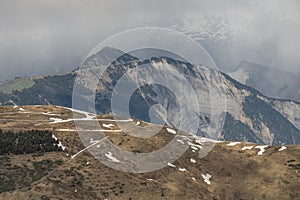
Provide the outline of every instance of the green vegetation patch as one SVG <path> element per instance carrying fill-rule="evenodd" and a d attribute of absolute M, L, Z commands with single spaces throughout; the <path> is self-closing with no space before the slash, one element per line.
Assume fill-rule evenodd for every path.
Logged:
<path fill-rule="evenodd" d="M 62 149 L 58 145 L 58 141 L 56 140 L 52 137 L 52 133 L 50 131 L 30 130 L 32 131 L 15 132 L 7 131 L 9 132 L 4 132 L 0 129 L 0 155 L 9 154 L 15 154 L 36 153 L 56 151 L 61 151 Z"/>
<path fill-rule="evenodd" d="M 13 92 L 11 91 L 22 91 L 23 89 L 32 87 L 35 83 L 32 79 L 28 78 L 16 78 L 13 80 L 7 81 L 1 84 L 0 85 L 0 92 L 1 92 L 8 94 Z"/>
<path fill-rule="evenodd" d="M 29 166 L 25 165 L 21 166 L 17 165 L 12 166 L 6 165 L 7 167 L 2 169 L 0 172 L 0 193 L 3 192 L 11 191 L 16 189 L 20 189 L 28 187 L 31 187 L 31 184 L 36 181 L 39 180 L 45 176 L 47 176 L 49 171 L 52 171 L 55 167 L 59 166 L 56 164 L 61 161 L 59 160 L 54 161 L 48 160 L 43 160 L 41 161 L 33 162 L 33 166 Z"/>

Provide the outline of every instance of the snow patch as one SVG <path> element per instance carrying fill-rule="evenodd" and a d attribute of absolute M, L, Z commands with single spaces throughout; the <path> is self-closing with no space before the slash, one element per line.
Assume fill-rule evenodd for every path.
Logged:
<path fill-rule="evenodd" d="M 197 144 L 195 144 L 193 143 L 188 141 L 188 143 L 191 147 L 193 150 L 203 149 L 201 148 L 203 147 Z"/>
<path fill-rule="evenodd" d="M 89 120 L 106 121 L 114 121 L 127 122 L 131 122 L 135 120 L 131 119 L 116 119 L 118 120 L 112 119 L 97 119 L 96 114 L 80 110 L 79 110 L 72 108 L 60 106 L 55 106 L 57 107 L 67 109 L 73 112 L 77 112 L 78 113 L 83 114 L 86 116 L 82 118 L 78 118 L 68 119 L 69 120 Z M 65 122 L 64 120 L 63 122 Z"/>
<path fill-rule="evenodd" d="M 55 139 L 56 142 L 58 140 L 56 136 L 52 134 L 52 138 Z"/>
<path fill-rule="evenodd" d="M 102 123 L 103 127 L 107 128 L 111 128 L 114 127 L 114 124 L 103 124 Z"/>
<path fill-rule="evenodd" d="M 259 155 L 263 155 L 264 151 L 265 153 L 265 148 L 269 146 L 267 145 L 263 145 L 261 146 L 256 146 L 255 149 L 260 149 L 260 151 L 256 154 Z"/>
<path fill-rule="evenodd" d="M 49 124 L 61 123 L 68 122 L 72 121 L 72 119 L 68 119 L 64 120 L 59 118 L 48 118 L 53 122 L 49 122 Z"/>
<path fill-rule="evenodd" d="M 170 163 L 166 164 L 171 167 L 177 168 L 176 167 L 174 164 Z"/>
<path fill-rule="evenodd" d="M 190 162 L 192 163 L 196 163 L 196 160 L 192 158 L 190 158 Z"/>
<path fill-rule="evenodd" d="M 96 117 L 96 115 L 95 114 L 80 110 L 79 110 L 72 108 L 65 107 L 59 106 L 56 107 L 61 107 L 69 110 L 73 112 L 78 112 L 76 113 L 84 114 L 86 116 L 85 119 L 95 119 Z"/>
<path fill-rule="evenodd" d="M 200 139 L 195 139 L 195 143 L 202 145 L 203 141 Z"/>
<path fill-rule="evenodd" d="M 250 150 L 254 147 L 252 146 L 245 146 L 241 149 L 244 150 Z"/>
<path fill-rule="evenodd" d="M 207 172 L 204 176 L 204 174 L 202 174 L 202 178 L 205 180 L 203 181 L 209 185 L 211 184 L 210 178 L 213 177 L 209 174 Z"/>
<path fill-rule="evenodd" d="M 69 132 L 74 131 L 78 131 L 75 129 L 55 129 L 58 131 L 64 132 L 71 131 Z"/>
<path fill-rule="evenodd" d="M 226 145 L 228 146 L 234 146 L 238 144 L 241 144 L 241 142 L 231 142 Z"/>
<path fill-rule="evenodd" d="M 60 142 L 56 136 L 52 134 L 52 138 L 56 141 L 58 141 L 58 142 L 57 146 L 62 148 L 63 152 L 66 148 L 66 147 L 62 145 L 61 140 Z"/>
<path fill-rule="evenodd" d="M 171 133 L 172 134 L 176 134 L 176 131 L 175 130 L 170 128 L 166 128 L 167 132 Z"/>
<path fill-rule="evenodd" d="M 202 145 L 202 143 L 207 143 L 205 142 L 212 143 L 219 143 L 223 141 L 219 141 L 203 137 L 196 137 L 195 142 L 196 143 Z"/>
<path fill-rule="evenodd" d="M 286 146 L 282 146 L 278 151 L 282 151 L 288 148 Z"/>
<path fill-rule="evenodd" d="M 63 151 L 67 148 L 66 147 L 62 145 L 61 141 L 59 141 L 58 146 L 59 147 L 61 147 Z"/>
<path fill-rule="evenodd" d="M 114 162 L 120 162 L 118 159 L 113 156 L 111 152 L 109 152 L 106 154 L 104 155 L 109 159 Z"/>
<path fill-rule="evenodd" d="M 122 130 L 112 130 L 98 129 L 93 129 L 95 130 L 91 129 L 87 129 L 83 131 L 90 132 L 122 132 Z M 56 129 L 56 131 L 66 132 L 70 131 L 71 132 L 76 132 L 81 130 L 73 129 Z"/>
<path fill-rule="evenodd" d="M 90 138 L 90 143 L 89 141 L 90 145 L 92 143 L 98 142 L 96 141 L 92 138 Z"/>
<path fill-rule="evenodd" d="M 108 130 L 102 129 L 96 130 L 98 129 L 93 130 L 91 129 L 87 129 L 83 131 L 96 132 L 100 132 L 98 131 L 105 132 L 122 132 L 122 130 Z"/>
<path fill-rule="evenodd" d="M 188 171 L 184 168 L 179 168 L 179 171 L 184 172 Z"/>
<path fill-rule="evenodd" d="M 43 112 L 41 113 L 40 114 L 51 116 L 59 116 L 61 114 L 50 113 L 52 112 L 45 112 L 47 113 Z M 36 113 L 38 114 L 40 113 Z"/>
<path fill-rule="evenodd" d="M 194 146 L 191 146 L 191 149 L 194 151 L 198 150 L 198 148 Z"/>
<path fill-rule="evenodd" d="M 177 142 L 182 143 L 180 144 L 184 144 L 184 142 L 182 140 L 178 139 L 177 138 Z"/>

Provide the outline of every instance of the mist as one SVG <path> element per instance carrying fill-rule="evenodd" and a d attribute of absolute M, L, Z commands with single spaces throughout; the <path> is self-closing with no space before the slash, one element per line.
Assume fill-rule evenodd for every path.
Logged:
<path fill-rule="evenodd" d="M 300 73 L 300 42 L 297 37 L 300 33 L 300 2 L 296 0 L 281 1 L 277 0 L 253 1 L 216 0 L 160 1 L 131 0 L 127 1 L 117 0 L 108 1 L 86 0 L 51 0 L 46 1 L 32 0 L 25 1 L 20 0 L 0 1 L 0 80 L 10 79 L 16 76 L 30 76 L 60 73 L 65 73 L 79 66 L 89 51 L 99 43 L 112 35 L 122 31 L 137 27 L 154 26 L 173 29 L 185 33 L 199 42 L 205 47 L 221 70 L 230 71 L 242 60 L 246 60 L 272 67 Z"/>

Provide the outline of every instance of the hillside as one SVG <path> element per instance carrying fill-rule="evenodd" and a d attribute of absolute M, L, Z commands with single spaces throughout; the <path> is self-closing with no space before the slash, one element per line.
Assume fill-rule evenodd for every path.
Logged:
<path fill-rule="evenodd" d="M 181 157 L 171 164 L 159 170 L 146 173 L 126 173 L 108 167 L 97 160 L 87 150 L 77 154 L 84 147 L 75 129 L 71 110 L 63 107 L 47 106 L 9 106 L 0 108 L 0 130 L 5 131 L 23 131 L 35 129 L 42 131 L 50 131 L 63 147 L 64 151 L 57 151 L 17 154 L 2 154 L 0 177 L 1 183 L 0 199 L 148 199 L 299 199 L 300 176 L 298 172 L 300 168 L 300 146 L 264 146 L 252 143 L 227 142 L 215 143 L 202 137 L 191 137 L 187 135 L 177 142 L 179 148 L 182 143 L 188 143 L 189 147 Z M 77 120 L 98 121 L 108 137 L 108 140 L 122 149 L 135 153 L 150 152 L 161 148 L 171 141 L 176 136 L 167 129 L 162 127 L 161 131 L 154 137 L 148 138 L 138 138 L 119 130 L 116 122 L 131 126 L 130 133 L 142 127 L 151 129 L 157 126 L 133 119 L 133 124 L 131 120 L 114 119 L 109 115 L 98 116 L 97 119 L 88 118 L 83 112 L 79 112 Z M 214 146 L 208 155 L 202 158 L 200 153 L 208 146 Z M 117 158 L 123 162 L 122 158 L 116 155 L 108 157 L 108 162 L 115 162 Z M 33 179 L 31 173 L 35 174 Z"/>
<path fill-rule="evenodd" d="M 174 76 L 176 79 L 176 70 L 184 76 L 194 90 L 196 95 L 193 101 L 198 103 L 199 110 L 192 110 L 196 113 L 195 120 L 201 121 L 196 134 L 202 136 L 211 137 L 215 135 L 214 139 L 253 142 L 271 145 L 292 144 L 300 144 L 300 107 L 298 103 L 287 100 L 278 100 L 268 97 L 251 87 L 243 84 L 233 79 L 228 75 L 201 65 L 196 65 L 166 57 L 152 58 L 142 60 L 112 48 L 107 47 L 86 59 L 81 69 L 65 74 L 41 77 L 32 81 L 36 82 L 30 87 L 8 93 L 0 93 L 0 105 L 46 105 L 50 104 L 68 107 L 72 107 L 72 95 L 77 95 L 81 105 L 92 105 L 95 101 L 95 107 L 98 114 L 106 114 L 111 113 L 111 99 L 115 85 L 128 70 L 141 69 L 142 79 L 146 84 L 132 94 L 129 104 L 130 116 L 125 115 L 123 110 L 119 109 L 118 113 L 123 116 L 136 118 L 150 123 L 149 109 L 156 104 L 161 104 L 168 112 L 168 125 L 178 124 L 179 112 L 178 113 L 179 103 L 178 98 L 169 90 L 150 83 L 155 82 L 156 78 L 154 71 L 162 69 L 170 69 L 174 70 L 164 79 L 175 87 L 180 88 L 180 81 L 174 82 Z M 93 76 L 99 67 L 109 63 L 113 57 L 118 57 L 109 66 L 100 78 L 95 81 Z M 72 93 L 77 77 L 83 77 L 77 85 L 87 90 L 81 94 Z M 119 101 L 126 102 L 126 92 L 119 91 Z M 132 84 L 140 85 L 133 74 L 128 78 Z M 90 89 L 95 82 L 99 82 L 96 88 L 96 98 Z M 180 96 L 190 97 L 188 91 L 180 90 Z M 149 64 L 152 68 L 138 68 Z M 82 110 L 91 110 L 88 106 Z"/>
<path fill-rule="evenodd" d="M 299 127 L 294 115 L 287 116 L 272 103 L 273 99 L 266 96 L 253 88 L 238 82 L 225 74 L 201 65 L 193 65 L 189 63 L 167 57 L 153 57 L 149 59 L 141 60 L 127 54 L 123 54 L 117 50 L 114 51 L 119 57 L 113 61 L 102 75 L 97 87 L 96 100 L 96 109 L 101 113 L 111 112 L 111 102 L 113 92 L 118 82 L 126 73 L 130 84 L 143 85 L 140 89 L 135 91 L 130 98 L 129 108 L 131 116 L 146 121 L 150 121 L 149 111 L 152 105 L 159 104 L 163 105 L 168 113 L 168 121 L 170 125 L 178 123 L 178 108 L 180 108 L 179 102 L 176 96 L 168 89 L 151 84 L 157 80 L 157 75 L 155 72 L 163 73 L 163 69 L 169 72 L 168 76 L 163 77 L 166 83 L 170 82 L 176 88 L 180 88 L 181 84 L 175 72 L 178 72 L 185 77 L 188 83 L 195 91 L 200 109 L 199 111 L 194 110 L 200 118 L 200 125 L 197 135 L 206 136 L 221 140 L 233 140 L 254 142 L 274 145 L 287 144 L 299 144 L 300 140 L 300 134 Z M 82 77 L 78 84 L 82 87 L 91 88 L 92 80 L 91 75 L 105 64 L 110 63 L 107 54 L 107 48 L 102 50 L 86 59 L 81 69 L 77 71 L 77 76 Z M 122 95 L 118 95 L 119 102 L 126 102 L 126 94 Z M 137 79 L 137 73 L 133 73 L 128 75 L 127 71 L 134 71 L 140 69 L 139 75 L 141 79 Z M 189 92 L 181 90 L 182 94 L 180 96 L 191 98 Z M 223 130 L 216 138 L 214 131 L 210 132 L 209 130 Z M 82 100 L 94 97 L 87 94 L 82 94 Z M 127 113 L 120 109 L 118 113 L 124 115 Z M 122 93 L 122 89 L 115 93 Z M 286 103 L 282 99 L 281 104 Z M 299 110 L 294 110 L 295 114 Z M 220 124 L 224 123 L 224 127 Z M 109 48 L 110 52 L 113 50 Z"/>
<path fill-rule="evenodd" d="M 0 92 L 2 92 L 8 94 L 13 92 L 14 91 L 22 91 L 23 89 L 32 87 L 34 85 L 34 81 L 32 79 L 28 78 L 15 78 L 14 80 L 10 80 L 2 83 L 0 85 Z"/>

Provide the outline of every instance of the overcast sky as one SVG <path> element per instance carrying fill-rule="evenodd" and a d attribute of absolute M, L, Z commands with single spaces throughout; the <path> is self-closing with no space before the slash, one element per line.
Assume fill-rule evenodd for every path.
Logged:
<path fill-rule="evenodd" d="M 10 79 L 16 76 L 26 76 L 67 72 L 79 66 L 83 58 L 100 42 L 112 35 L 127 29 L 148 26 L 156 26 L 174 29 L 185 33 L 199 41 L 208 51 L 221 69 L 229 69 L 235 67 L 242 59 L 273 67 L 279 67 L 289 71 L 300 71 L 300 20 L 300 1 L 296 0 L 212 0 L 174 0 L 170 1 L 156 0 L 69 0 L 1 0 L 0 8 L 0 80 Z"/>

